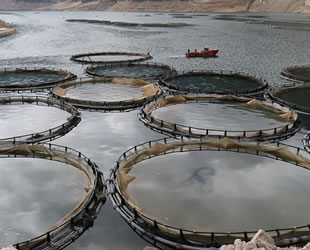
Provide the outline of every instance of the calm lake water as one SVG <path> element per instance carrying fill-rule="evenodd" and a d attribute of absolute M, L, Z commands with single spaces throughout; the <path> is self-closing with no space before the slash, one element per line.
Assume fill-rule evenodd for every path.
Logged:
<path fill-rule="evenodd" d="M 84 66 L 70 61 L 70 56 L 74 54 L 102 51 L 150 52 L 154 57 L 153 61 L 170 65 L 180 72 L 191 70 L 228 70 L 245 72 L 266 79 L 271 85 L 281 85 L 290 83 L 280 78 L 279 74 L 283 68 L 297 64 L 309 64 L 310 38 L 310 31 L 289 29 L 274 29 L 261 24 L 252 24 L 241 22 L 218 20 L 212 19 L 216 14 L 183 19 L 177 19 L 168 14 L 159 15 L 151 13 L 149 17 L 139 13 L 81 12 L 18 12 L 0 13 L 0 18 L 15 24 L 18 33 L 0 40 L 0 68 L 9 67 L 53 67 L 66 69 L 76 74 L 80 77 L 85 77 Z M 130 147 L 139 143 L 163 137 L 147 128 L 137 119 L 137 111 L 122 113 L 104 113 L 82 111 L 82 122 L 72 131 L 63 137 L 54 141 L 54 143 L 71 147 L 84 153 L 98 164 L 106 177 L 120 154 Z M 149 244 L 138 237 L 127 225 L 107 201 L 97 219 L 94 226 L 67 249 L 109 250 L 116 249 L 142 249 Z M 194 26 L 173 28 L 104 26 L 99 24 L 79 23 L 69 23 L 64 20 L 73 18 L 136 22 L 187 22 Z M 186 59 L 184 54 L 187 49 L 200 49 L 204 47 L 220 50 L 218 58 L 206 59 Z M 53 225 L 40 215 L 35 215 L 28 223 L 21 222 L 21 227 L 27 226 L 28 232 L 35 232 L 33 236 L 39 231 Z M 0 214 L 0 246 L 14 243 L 17 239 L 6 240 L 2 237 L 11 227 L 5 218 L 7 213 L 11 213 L 7 218 L 13 218 L 16 211 L 7 211 Z M 309 15 L 277 14 L 265 14 L 273 19 L 296 20 L 302 20 L 310 22 Z M 302 133 L 288 140 L 290 144 L 301 146 Z M 57 211 L 59 219 L 66 214 L 63 210 L 51 206 L 50 210 Z M 19 207 L 19 214 L 30 208 L 23 202 Z M 297 173 L 290 177 L 298 182 L 301 175 Z M 303 196 L 299 196 L 299 202 L 306 202 Z M 17 178 L 14 171 L 10 175 L 13 179 Z M 0 206 L 6 202 L 0 197 Z M 304 224 L 310 223 L 305 216 Z M 294 192 L 298 193 L 298 184 Z M 29 230 L 34 226 L 38 230 Z M 4 185 L 3 192 L 8 192 Z M 264 171 L 261 176 L 268 175 Z M 37 115 L 34 109 L 32 115 Z M 36 169 L 30 169 L 34 174 Z M 40 183 L 35 178 L 34 183 Z"/>

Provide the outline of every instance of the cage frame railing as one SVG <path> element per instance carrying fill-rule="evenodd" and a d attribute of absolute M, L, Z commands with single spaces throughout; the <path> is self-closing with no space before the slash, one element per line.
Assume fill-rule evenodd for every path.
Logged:
<path fill-rule="evenodd" d="M 111 112 L 112 111 L 118 111 L 122 112 L 129 111 L 142 107 L 146 103 L 152 101 L 153 99 L 160 98 L 165 95 L 164 90 L 160 86 L 150 82 L 150 83 L 155 85 L 159 87 L 159 92 L 152 96 L 142 98 L 137 100 L 133 99 L 116 101 L 95 101 L 78 99 L 62 96 L 55 94 L 52 89 L 49 93 L 50 96 L 63 102 L 69 103 L 75 107 L 84 110 L 94 110 Z M 103 82 L 105 78 L 91 77 L 93 78 L 79 78 L 76 83 L 95 80 L 102 79 Z"/>
<path fill-rule="evenodd" d="M 258 230 L 233 232 L 202 232 L 184 229 L 159 222 L 141 213 L 134 208 L 130 204 L 118 188 L 116 178 L 118 168 L 119 169 L 121 161 L 141 150 L 149 148 L 156 143 L 160 143 L 167 144 L 172 142 L 186 140 L 190 141 L 195 139 L 183 137 L 179 140 L 172 137 L 163 138 L 138 144 L 130 148 L 119 157 L 114 167 L 110 169 L 109 177 L 106 181 L 107 185 L 107 195 L 114 208 L 134 231 L 141 237 L 146 239 L 150 242 L 156 243 L 155 246 L 159 243 L 165 246 L 159 249 L 165 249 L 166 246 L 173 249 L 184 249 L 197 250 L 209 248 L 219 248 L 221 245 L 216 240 L 218 236 L 225 237 L 223 236 L 232 237 L 235 239 L 240 238 L 248 242 L 250 236 L 254 236 Z M 284 246 L 305 240 L 310 241 L 310 224 L 290 227 L 285 228 L 271 229 L 266 230 L 266 232 L 275 235 L 275 241 L 277 246 Z M 210 239 L 210 242 L 198 242 L 186 239 L 183 235 L 187 233 L 190 233 L 194 235 L 208 235 Z M 244 153 L 248 153 L 286 162 L 289 162 L 274 156 L 272 157 L 265 153 L 259 154 L 255 151 L 251 152 L 246 150 L 242 152 L 238 150 L 226 150 L 222 149 L 221 151 L 226 151 Z M 300 148 L 295 146 L 291 146 L 283 143 L 278 142 L 274 145 L 278 147 L 283 146 L 288 147 L 296 151 L 296 154 L 307 154 L 306 150 Z M 184 149 L 177 151 L 174 149 L 169 152 L 159 153 L 161 155 L 178 152 L 185 152 Z M 179 237 L 169 234 L 169 229 L 173 231 L 179 231 L 180 233 Z M 197 149 L 188 149 L 188 151 L 199 151 L 210 150 L 203 148 Z M 300 235 L 300 231 L 305 229 L 308 233 Z M 256 141 L 251 141 L 251 143 L 260 144 L 266 144 Z M 160 227 L 166 228 L 167 232 L 160 231 Z M 140 160 L 142 161 L 156 156 L 152 156 Z M 300 167 L 304 167 L 294 162 L 290 162 Z M 230 241 L 225 243 L 226 244 L 234 243 Z M 201 139 L 196 141 L 203 141 Z"/>
<path fill-rule="evenodd" d="M 32 91 L 48 89 L 53 87 L 57 85 L 58 84 L 69 81 L 75 80 L 77 77 L 76 75 L 66 70 L 52 67 L 24 67 L 20 68 L 5 68 L 0 70 L 0 74 L 11 73 L 13 73 L 19 71 L 32 72 L 42 70 L 47 70 L 53 72 L 61 72 L 67 75 L 62 79 L 54 81 L 45 82 L 36 84 L 9 84 L 1 85 L 0 88 L 0 92 L 11 92 Z"/>
<path fill-rule="evenodd" d="M 68 118 L 66 122 L 58 126 L 42 131 L 40 131 L 23 135 L 8 137 L 4 138 L 0 138 L 0 143 L 13 142 L 14 144 L 25 143 L 33 143 L 46 141 L 50 141 L 61 137 L 69 132 L 79 124 L 81 120 L 81 113 L 75 108 L 71 105 L 67 103 L 48 96 L 16 96 L 0 97 L 0 104 L 5 101 L 5 105 L 33 104 L 40 106 L 55 107 L 65 111 L 71 114 L 70 118 Z"/>
<path fill-rule="evenodd" d="M 276 127 L 268 129 L 252 130 L 226 130 L 216 129 L 200 128 L 192 126 L 188 126 L 176 123 L 169 122 L 162 120 L 158 118 L 154 118 L 151 114 L 147 114 L 145 110 L 148 106 L 154 102 L 160 101 L 160 99 L 156 98 L 155 99 L 144 104 L 140 111 L 138 115 L 139 120 L 146 126 L 155 131 L 163 134 L 169 136 L 180 136 L 196 138 L 208 137 L 212 136 L 219 137 L 217 136 L 232 138 L 236 139 L 241 138 L 253 139 L 262 140 L 280 140 L 286 139 L 292 136 L 298 132 L 302 128 L 302 123 L 297 113 L 288 106 L 274 101 L 266 102 L 266 104 L 271 105 L 275 105 L 295 114 L 296 118 L 294 121 L 287 124 L 283 126 Z M 189 93 L 199 96 L 200 94 Z M 169 97 L 167 94 L 163 98 Z M 183 132 L 188 129 L 188 133 Z M 268 136 L 272 132 L 274 133 Z M 195 101 L 191 101 L 194 103 Z M 194 132 L 196 131 L 200 133 Z"/>
<path fill-rule="evenodd" d="M 268 82 L 260 77 L 251 75 L 247 73 L 238 71 L 226 70 L 192 70 L 190 71 L 184 71 L 171 76 L 166 77 L 159 80 L 159 84 L 167 88 L 167 90 L 173 93 L 175 92 L 180 93 L 189 93 L 210 94 L 232 94 L 238 96 L 238 95 L 249 96 L 262 95 L 269 86 Z M 234 77 L 238 75 L 243 78 L 253 78 L 253 80 L 257 81 L 261 86 L 255 88 L 251 88 L 244 90 L 228 91 L 222 90 L 222 91 L 214 89 L 215 90 L 205 91 L 198 89 L 182 88 L 166 81 L 174 78 L 191 75 L 202 75 L 204 74 L 208 75 L 229 76 L 234 76 Z"/>
<path fill-rule="evenodd" d="M 104 76 L 93 72 L 91 71 L 98 68 L 102 68 L 104 67 L 105 69 L 111 67 L 109 68 L 120 66 L 138 66 L 155 67 L 159 67 L 168 70 L 168 73 L 162 73 L 162 74 L 149 77 L 143 77 L 140 79 L 149 80 L 158 80 L 163 77 L 173 76 L 173 75 L 177 74 L 177 71 L 172 67 L 166 64 L 159 63 L 155 62 L 139 62 L 135 63 L 127 62 L 121 62 L 117 63 L 111 63 L 94 65 L 87 67 L 85 71 L 87 74 L 96 77 L 104 77 L 108 78 L 119 77 L 126 77 L 122 75 L 117 76 L 105 75 Z"/>
<path fill-rule="evenodd" d="M 308 68 L 306 69 L 310 70 L 310 66 L 308 65 L 297 65 L 293 66 L 290 66 L 283 69 L 280 73 L 280 77 L 286 80 L 291 81 L 298 84 L 310 84 L 310 79 L 308 80 L 304 80 L 296 79 L 296 76 L 288 71 L 292 69 L 301 68 Z"/>
<path fill-rule="evenodd" d="M 125 62 L 136 62 L 145 61 L 153 59 L 153 57 L 149 54 L 140 53 L 130 52 L 122 52 L 113 51 L 109 52 L 96 52 L 84 53 L 73 55 L 72 55 L 70 59 L 78 63 L 87 64 L 107 64 Z M 87 60 L 80 59 L 78 58 L 84 57 L 99 56 L 104 56 L 107 55 L 122 55 L 137 56 L 141 56 L 141 58 L 139 59 L 124 60 L 112 61 L 105 61 Z"/>
<path fill-rule="evenodd" d="M 301 105 L 290 102 L 282 99 L 273 94 L 273 91 L 276 89 L 270 88 L 266 91 L 264 98 L 265 97 L 266 100 L 272 100 L 270 101 L 276 102 L 289 107 L 292 109 L 302 113 L 310 115 L 310 107 L 305 107 Z M 304 85 L 302 85 L 294 83 L 289 85 L 284 85 L 278 88 L 279 89 L 293 88 L 298 86 L 302 87 Z M 310 83 L 306 84 L 303 84 L 310 86 Z"/>
<path fill-rule="evenodd" d="M 87 166 L 88 171 L 91 171 L 94 176 L 93 187 L 89 196 L 82 206 L 73 214 L 67 218 L 59 225 L 33 238 L 13 244 L 14 247 L 19 250 L 30 249 L 34 249 L 38 250 L 45 249 L 45 250 L 62 249 L 66 247 L 82 235 L 88 228 L 92 226 L 106 200 L 106 184 L 102 173 L 99 169 L 98 165 L 91 160 L 81 152 L 66 146 L 47 143 L 40 143 L 32 145 L 40 145 L 53 152 L 57 152 L 70 155 L 72 157 L 81 160 L 85 166 Z M 19 154 L 13 153 L 5 154 L 1 154 L 0 158 L 42 158 L 46 160 L 58 161 L 62 161 L 58 159 L 53 159 L 51 157 L 33 153 L 26 154 Z M 15 144 L 8 143 L 4 146 L 15 146 Z"/>

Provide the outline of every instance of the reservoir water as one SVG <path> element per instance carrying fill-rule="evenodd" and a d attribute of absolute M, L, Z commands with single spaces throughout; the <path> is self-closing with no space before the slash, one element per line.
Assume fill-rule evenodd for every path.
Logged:
<path fill-rule="evenodd" d="M 173 67 L 179 72 L 194 70 L 227 70 L 244 72 L 267 80 L 272 86 L 290 83 L 278 76 L 283 68 L 294 65 L 309 65 L 310 39 L 310 30 L 290 29 L 285 27 L 274 29 L 260 23 L 248 23 L 213 19 L 216 14 L 183 19 L 177 19 L 168 14 L 149 13 L 148 17 L 140 13 L 82 12 L 0 12 L 0 18 L 15 25 L 17 31 L 14 35 L 0 39 L 0 68 L 33 67 L 52 67 L 64 69 L 76 74 L 80 78 L 87 76 L 84 71 L 86 66 L 70 61 L 71 55 L 90 52 L 113 51 L 150 53 L 154 57 L 153 62 L 163 63 Z M 120 155 L 130 147 L 139 143 L 163 137 L 143 125 L 137 118 L 138 109 L 132 112 L 120 113 L 106 113 L 82 111 L 82 121 L 78 126 L 65 136 L 53 141 L 53 143 L 71 147 L 82 152 L 96 162 L 106 177 Z M 81 238 L 74 242 L 68 249 L 108 250 L 119 249 L 142 249 L 149 244 L 137 236 L 113 209 L 108 200 L 103 207 L 93 227 L 83 234 Z M 174 28 L 162 27 L 129 27 L 105 26 L 101 24 L 79 23 L 68 23 L 66 19 L 93 19 L 128 22 L 154 23 L 185 22 L 194 25 Z M 186 59 L 185 54 L 187 49 L 201 49 L 205 47 L 220 50 L 218 58 L 202 59 Z M 33 213 L 32 223 L 20 221 L 21 227 L 28 226 L 25 231 L 34 233 L 26 237 L 34 237 L 38 232 L 30 230 L 33 220 L 38 228 L 44 230 L 53 224 L 49 220 L 43 219 L 40 213 Z M 12 227 L 5 218 L 7 214 L 0 212 L 0 246 L 11 244 L 22 239 L 3 237 Z M 269 18 L 290 21 L 301 20 L 310 23 L 309 15 L 283 14 L 263 14 Z M 294 202 L 308 206 L 310 199 L 306 200 L 304 196 L 294 196 Z M 301 133 L 287 142 L 301 147 Z M 60 218 L 66 214 L 62 209 L 43 208 L 57 213 L 54 217 Z M 291 172 L 290 182 L 299 181 L 300 173 Z M 21 203 L 19 208 L 21 213 L 29 208 L 26 203 Z M 0 197 L 0 207 L 9 203 Z M 298 194 L 298 185 L 294 185 L 292 193 Z M 27 113 L 31 117 L 36 115 L 36 109 Z M 309 218 L 306 214 L 304 224 L 309 223 Z M 8 192 L 8 187 L 4 186 L 1 191 Z M 0 93 L 1 97 L 8 93 Z M 63 196 L 59 200 L 66 200 Z"/>

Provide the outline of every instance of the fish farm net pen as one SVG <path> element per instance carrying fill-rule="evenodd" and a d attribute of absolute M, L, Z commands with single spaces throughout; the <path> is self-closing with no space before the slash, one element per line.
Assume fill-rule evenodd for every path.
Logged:
<path fill-rule="evenodd" d="M 212 70 L 208 71 L 202 70 L 200 71 L 192 71 L 184 72 L 180 73 L 160 79 L 159 82 L 162 86 L 166 87 L 168 92 L 173 93 L 193 93 L 216 94 L 228 94 L 250 96 L 263 96 L 264 91 L 269 87 L 268 83 L 264 80 L 255 76 L 250 75 L 245 73 L 223 70 Z M 177 84 L 177 79 L 185 79 L 192 77 L 216 77 L 220 78 L 222 77 L 234 79 L 239 79 L 248 81 L 257 86 L 240 89 L 233 89 L 229 90 L 231 84 L 229 84 L 222 89 L 218 89 L 212 86 L 204 90 L 199 87 L 199 83 L 195 82 L 195 87 L 179 86 L 182 84 Z M 206 85 L 215 80 L 205 79 L 204 82 Z"/>
<path fill-rule="evenodd" d="M 175 249 L 201 249 L 219 247 L 224 244 L 231 244 L 237 239 L 248 241 L 256 234 L 257 230 L 249 231 L 225 232 L 208 232 L 189 230 L 166 224 L 159 221 L 144 214 L 135 204 L 128 195 L 124 195 L 124 186 L 122 182 L 128 180 L 118 175 L 126 174 L 139 162 L 150 159 L 157 156 L 171 154 L 179 152 L 200 151 L 228 151 L 236 153 L 242 153 L 259 156 L 290 163 L 309 170 L 310 166 L 309 154 L 304 149 L 280 143 L 272 144 L 261 143 L 256 141 L 248 142 L 231 140 L 227 138 L 219 140 L 215 138 L 209 138 L 200 140 L 183 138 L 182 140 L 175 140 L 173 137 L 166 138 L 139 144 L 129 149 L 120 156 L 106 181 L 107 185 L 107 194 L 114 208 L 134 231 L 142 237 L 162 249 L 170 248 Z M 271 229 L 265 231 L 275 239 L 276 245 L 283 246 L 299 243 L 310 239 L 310 225 L 301 225 L 303 226 Z M 159 246 L 163 243 L 163 247 Z M 122 168 L 125 172 L 121 171 Z"/>
<path fill-rule="evenodd" d="M 138 108 L 142 106 L 147 102 L 160 97 L 164 94 L 163 90 L 157 85 L 147 81 L 130 78 L 104 78 L 93 78 L 89 80 L 84 80 L 72 82 L 68 82 L 57 86 L 51 91 L 51 95 L 55 98 L 60 100 L 64 102 L 67 102 L 78 108 L 83 109 L 110 111 L 129 111 Z M 106 83 L 109 84 L 113 84 L 121 86 L 127 85 L 128 86 L 134 86 L 141 89 L 142 95 L 135 97 L 131 99 L 115 101 L 100 101 L 86 100 L 68 97 L 66 97 L 67 91 L 68 88 L 81 85 L 91 84 L 89 83 L 101 85 Z"/>
<path fill-rule="evenodd" d="M 7 68 L 0 70 L 0 82 L 5 82 L 0 84 L 0 92 L 12 92 L 29 91 L 29 90 L 33 91 L 51 88 L 56 85 L 67 81 L 71 81 L 77 78 L 73 73 L 61 69 L 49 68 L 28 68 L 17 68 L 15 69 Z M 61 76 L 61 79 L 50 79 L 52 80 L 47 79 L 46 81 L 40 79 L 40 81 L 35 84 L 33 79 L 26 81 L 26 83 L 22 83 L 22 80 L 18 79 L 16 83 L 7 83 L 8 79 L 2 79 L 6 77 L 13 74 L 15 74 L 14 79 L 17 75 L 22 76 L 22 75 L 27 76 L 27 74 L 33 74 L 32 78 L 36 74 L 43 76 L 54 75 Z M 27 79 L 27 77 L 24 78 Z"/>
<path fill-rule="evenodd" d="M 25 143 L 33 143 L 51 140 L 56 139 L 64 135 L 70 131 L 80 123 L 81 119 L 81 113 L 74 108 L 74 107 L 69 104 L 50 97 L 40 96 L 33 97 L 29 96 L 17 96 L 13 97 L 9 96 L 10 97 L 0 98 L 0 105 L 23 105 L 27 104 L 34 105 L 49 107 L 54 107 L 67 112 L 71 114 L 65 123 L 56 127 L 43 131 L 37 131 L 39 132 L 23 135 L 4 138 L 0 138 L 0 144 L 8 142 L 13 142 L 14 144 Z"/>
<path fill-rule="evenodd" d="M 275 102 L 277 102 L 287 106 L 295 110 L 296 111 L 307 114 L 310 114 L 310 105 L 307 107 L 300 104 L 297 104 L 290 101 L 287 101 L 278 96 L 280 95 L 280 94 L 285 92 L 288 93 L 291 91 L 298 90 L 302 91 L 303 89 L 308 90 L 310 90 L 310 84 L 302 84 L 304 85 L 299 84 L 295 84 L 288 86 L 284 86 L 272 89 L 269 89 L 266 93 L 266 97 Z"/>
<path fill-rule="evenodd" d="M 71 56 L 71 60 L 79 63 L 88 64 L 95 64 L 93 63 L 100 64 L 110 64 L 124 62 L 128 62 L 126 63 L 132 62 L 136 62 L 149 60 L 153 58 L 150 54 L 137 53 L 125 52 L 95 52 L 91 53 L 84 53 Z M 103 60 L 96 60 L 96 56 L 97 58 L 99 56 L 103 57 L 106 56 L 125 56 L 129 57 L 132 56 L 137 57 L 141 57 L 139 58 L 132 59 L 116 60 L 105 61 Z"/>
<path fill-rule="evenodd" d="M 228 95 L 215 95 L 211 94 L 207 95 L 193 94 L 186 94 L 188 95 L 176 96 L 165 96 L 164 98 L 156 99 L 145 104 L 138 115 L 140 120 L 148 127 L 161 133 L 174 136 L 182 136 L 196 138 L 215 136 L 215 137 L 244 138 L 262 140 L 276 140 L 290 137 L 300 130 L 302 124 L 296 113 L 288 107 L 277 103 L 261 102 L 254 99 L 247 98 Z M 207 128 L 199 128 L 175 123 L 162 120 L 153 116 L 152 112 L 157 109 L 172 104 L 201 103 L 215 103 L 219 101 L 226 101 L 243 104 L 255 107 L 265 107 L 270 110 L 275 110 L 280 115 L 289 115 L 289 121 L 286 125 L 271 128 L 252 130 L 229 130 L 229 126 L 226 130 Z"/>
<path fill-rule="evenodd" d="M 159 63 L 151 63 L 147 62 L 141 63 L 126 63 L 122 62 L 118 63 L 99 65 L 90 66 L 86 68 L 86 73 L 93 76 L 100 77 L 125 77 L 142 79 L 147 80 L 158 80 L 161 78 L 165 78 L 177 74 L 176 70 L 173 68 L 171 66 Z M 135 71 L 133 70 L 137 71 L 135 75 L 131 74 Z M 154 69 L 154 73 L 151 72 L 151 69 Z M 122 69 L 125 70 L 125 72 L 122 72 Z M 100 73 L 100 71 L 101 70 L 104 72 Z M 117 71 L 118 70 L 121 72 L 117 73 Z M 143 71 L 145 68 L 146 72 Z"/>
<path fill-rule="evenodd" d="M 295 66 L 284 68 L 280 74 L 281 77 L 287 80 L 288 80 L 301 84 L 305 84 L 310 83 L 310 66 L 303 65 L 301 66 Z"/>
<path fill-rule="evenodd" d="M 106 188 L 103 175 L 99 170 L 98 166 L 88 158 L 80 152 L 68 147 L 58 145 L 43 143 L 45 144 L 21 144 L 17 145 L 6 143 L 8 144 L 0 145 L 0 158 L 38 158 L 65 163 L 70 165 L 80 170 L 87 176 L 88 182 L 88 186 L 86 194 L 76 207 L 65 216 L 48 231 L 36 237 L 23 242 L 20 242 L 13 245 L 17 250 L 32 249 L 43 249 L 47 250 L 58 249 L 62 249 L 69 245 L 82 235 L 88 228 L 92 227 L 97 216 L 106 200 L 105 194 L 106 192 Z"/>

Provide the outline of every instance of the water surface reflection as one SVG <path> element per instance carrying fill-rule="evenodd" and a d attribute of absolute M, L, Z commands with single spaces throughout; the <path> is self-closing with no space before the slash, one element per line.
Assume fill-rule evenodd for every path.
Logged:
<path fill-rule="evenodd" d="M 128 192 L 145 214 L 163 223 L 183 228 L 200 231 L 206 231 L 227 232 L 257 230 L 261 228 L 268 229 L 291 227 L 297 225 L 307 225 L 308 216 L 307 212 L 310 207 L 309 196 L 310 188 L 308 184 L 310 176 L 310 171 L 285 162 L 258 156 L 231 152 L 202 151 L 198 152 L 175 153 L 157 157 L 138 163 L 130 174 L 136 177 L 129 185 Z"/>
<path fill-rule="evenodd" d="M 30 239 L 44 233 L 52 226 L 73 209 L 81 200 L 85 193 L 84 187 L 87 187 L 87 177 L 79 170 L 63 163 L 40 159 L 34 159 L 24 158 L 20 159 L 12 158 L 0 158 L 0 170 L 1 168 L 0 182 L 0 246 L 5 246 Z"/>
<path fill-rule="evenodd" d="M 27 134 L 36 133 L 50 129 L 61 125 L 67 122 L 67 118 L 71 117 L 71 114 L 63 110 L 54 107 L 42 106 L 27 104 L 18 105 L 17 103 L 12 105 L 0 105 L 0 114 L 1 118 L 0 123 L 0 138 L 4 138 L 23 135 Z"/>

